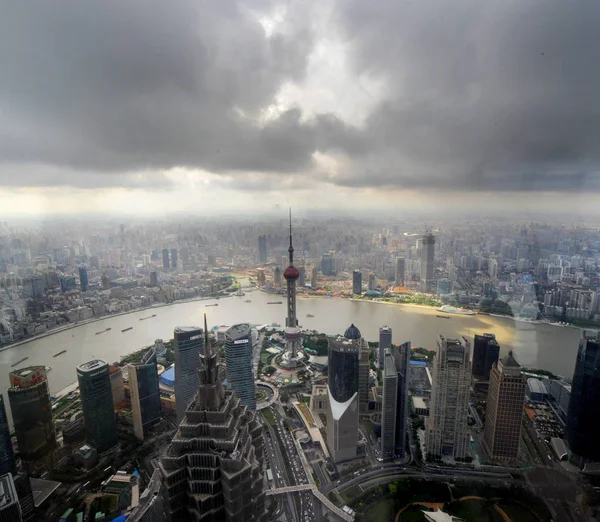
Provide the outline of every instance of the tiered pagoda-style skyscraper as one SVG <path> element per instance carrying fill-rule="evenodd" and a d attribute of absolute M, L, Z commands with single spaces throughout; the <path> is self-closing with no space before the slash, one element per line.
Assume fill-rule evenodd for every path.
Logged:
<path fill-rule="evenodd" d="M 209 340 L 205 316 L 205 337 L 204 352 L 201 356 L 200 384 L 197 394 L 188 407 L 175 436 L 160 460 L 159 468 L 161 473 L 165 503 L 165 510 L 170 521 L 265 521 L 266 517 L 262 470 L 263 458 L 262 428 L 258 421 L 255 413 L 247 409 L 233 391 L 226 391 L 218 379 L 218 352 L 212 348 L 213 339 Z"/>

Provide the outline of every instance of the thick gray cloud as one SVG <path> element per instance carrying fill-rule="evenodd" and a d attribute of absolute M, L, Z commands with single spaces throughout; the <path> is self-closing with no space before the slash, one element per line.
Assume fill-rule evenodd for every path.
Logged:
<path fill-rule="evenodd" d="M 583 0 L 575 4 L 558 0 L 497 0 L 484 2 L 465 0 L 449 3 L 443 0 L 384 2 L 350 1 L 339 2 L 338 14 L 344 37 L 350 43 L 354 72 L 387 78 L 389 96 L 370 115 L 364 132 L 370 153 L 335 181 L 351 185 L 396 185 L 410 188 L 431 187 L 444 189 L 491 190 L 576 190 L 600 188 L 598 169 L 600 158 L 600 49 L 598 31 L 600 3 L 593 0 Z"/>
<path fill-rule="evenodd" d="M 581 0 L 575 4 L 560 0 L 466 0 L 392 1 L 337 0 L 325 35 L 314 24 L 314 15 L 323 5 L 315 0 L 288 1 L 285 21 L 268 40 L 256 18 L 277 8 L 277 1 L 207 1 L 109 0 L 84 4 L 58 0 L 50 3 L 2 2 L 0 33 L 0 184 L 96 186 L 106 180 L 106 185 L 139 186 L 142 179 L 119 173 L 185 166 L 227 173 L 253 173 L 244 181 L 249 188 L 256 179 L 263 186 L 273 186 L 263 177 L 307 172 L 319 177 L 311 158 L 315 151 L 341 155 L 348 167 L 329 180 L 345 186 L 385 186 L 455 190 L 599 190 L 600 153 L 600 49 L 598 31 L 600 1 Z M 285 81 L 303 82 L 307 60 L 317 39 L 323 35 L 346 41 L 353 73 L 384 81 L 384 93 L 361 128 L 352 127 L 329 113 L 305 120 L 301 110 L 294 107 L 262 127 L 254 123 Z M 165 185 L 164 177 L 148 177 L 148 186 Z M 13 165 L 25 174 L 15 179 Z"/>

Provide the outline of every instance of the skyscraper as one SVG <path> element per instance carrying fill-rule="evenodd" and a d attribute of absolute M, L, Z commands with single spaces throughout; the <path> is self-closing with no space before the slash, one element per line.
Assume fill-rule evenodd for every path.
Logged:
<path fill-rule="evenodd" d="M 312 289 L 316 289 L 318 285 L 317 272 L 317 270 L 315 266 L 312 266 L 311 269 L 311 287 Z"/>
<path fill-rule="evenodd" d="M 329 340 L 328 353 L 328 386 L 329 398 L 327 414 L 327 443 L 331 457 L 336 463 L 356 457 L 357 452 L 359 413 L 359 365 L 361 341 L 359 332 L 359 338 L 339 338 Z"/>
<path fill-rule="evenodd" d="M 345 330 L 344 338 L 358 341 L 359 349 L 359 364 L 358 387 L 359 411 L 360 416 L 368 414 L 369 392 L 369 357 L 370 349 L 367 341 L 362 336 L 359 329 L 352 323 L 351 326 Z"/>
<path fill-rule="evenodd" d="M 80 288 L 82 292 L 86 292 L 88 288 L 88 278 L 87 269 L 85 266 L 81 266 L 78 270 L 79 270 Z"/>
<path fill-rule="evenodd" d="M 9 372 L 10 386 L 8 393 L 20 458 L 28 472 L 51 468 L 55 460 L 55 451 L 57 447 L 56 436 L 52 414 L 52 407 L 46 373 L 44 366 L 33 366 Z"/>
<path fill-rule="evenodd" d="M 335 262 L 333 257 L 330 253 L 326 253 L 322 255 L 321 264 L 321 271 L 324 276 L 329 276 L 334 274 L 335 266 Z"/>
<path fill-rule="evenodd" d="M 112 448 L 118 444 L 118 436 L 112 394 L 109 366 L 105 361 L 97 359 L 82 364 L 77 367 L 77 372 L 84 422 L 91 444 L 100 454 Z"/>
<path fill-rule="evenodd" d="M 299 286 L 305 286 L 306 270 L 304 266 L 299 266 L 301 267 L 298 267 L 299 274 L 298 283 Z"/>
<path fill-rule="evenodd" d="M 213 347 L 213 341 L 208 338 L 205 318 L 205 353 L 201 355 L 201 367 L 198 391 L 187 409 L 174 438 L 160 459 L 158 468 L 161 474 L 165 508 L 168 521 L 211 521 L 215 520 L 261 522 L 266 521 L 265 498 L 263 487 L 263 444 L 262 427 L 256 417 L 256 413 L 244 406 L 233 390 L 225 391 L 218 379 L 218 353 Z"/>
<path fill-rule="evenodd" d="M 489 380 L 491 368 L 497 362 L 499 357 L 500 347 L 495 338 L 495 335 L 490 333 L 485 333 L 482 335 L 475 334 L 474 338 L 472 370 L 473 375 L 485 381 Z"/>
<path fill-rule="evenodd" d="M 144 355 L 140 363 L 131 363 L 127 365 L 130 389 L 133 425 L 135 434 L 138 439 L 144 440 L 145 432 L 160 420 L 161 405 L 160 398 L 158 371 L 156 361 L 156 353 L 154 348 L 150 348 Z"/>
<path fill-rule="evenodd" d="M 282 272 L 280 267 L 276 266 L 274 270 L 274 282 L 276 286 L 281 286 L 282 282 Z"/>
<path fill-rule="evenodd" d="M 353 294 L 356 295 L 362 295 L 362 272 L 359 270 L 354 270 L 353 273 Z"/>
<path fill-rule="evenodd" d="M 9 473 L 0 477 L 0 522 L 19 522 L 23 521 L 21 509 L 18 498 L 17 493 L 13 479 L 13 475 Z"/>
<path fill-rule="evenodd" d="M 521 375 L 521 367 L 514 358 L 511 352 L 492 366 L 490 377 L 485 420 L 484 437 L 484 446 L 491 457 L 515 462 L 518 458 L 523 412 L 523 405 L 525 394 L 525 380 Z"/>
<path fill-rule="evenodd" d="M 127 519 L 128 522 L 160 522 L 165 520 L 164 504 L 161 492 L 161 474 L 159 469 L 155 469 L 152 475 L 147 487 L 140 496 L 138 505 L 136 506 Z"/>
<path fill-rule="evenodd" d="M 408 392 L 408 373 L 410 361 L 410 341 L 397 347 L 386 348 L 384 356 L 382 411 L 381 444 L 382 458 L 404 457 L 406 444 L 406 427 Z"/>
<path fill-rule="evenodd" d="M 600 402 L 600 339 L 597 331 L 583 330 L 581 336 L 571 388 L 566 428 L 566 438 L 569 451 L 569 459 L 575 464 L 582 467 L 589 461 L 600 462 L 600 446 L 598 442 L 598 435 L 600 431 L 600 415 L 598 415 L 598 406 Z"/>
<path fill-rule="evenodd" d="M 263 264 L 267 262 L 267 238 L 265 234 L 262 234 L 258 236 L 259 263 Z"/>
<path fill-rule="evenodd" d="M 289 256 L 289 265 L 285 270 L 283 275 L 287 283 L 287 314 L 285 331 L 286 347 L 286 355 L 287 353 L 286 363 L 290 368 L 295 368 L 297 364 L 297 352 L 302 346 L 302 340 L 301 331 L 299 327 L 296 312 L 296 281 L 299 276 L 299 271 L 293 264 L 293 257 L 294 249 L 292 243 L 292 234 L 291 211 L 290 209 L 289 240 L 289 246 L 288 250 Z"/>
<path fill-rule="evenodd" d="M 178 253 L 177 248 L 172 248 L 170 252 L 171 252 L 171 267 L 176 268 L 177 268 L 178 257 Z"/>
<path fill-rule="evenodd" d="M 437 350 L 433 365 L 433 377 L 430 407 L 430 414 L 426 423 L 426 449 L 428 453 L 438 456 L 446 455 L 458 458 L 464 458 L 467 454 L 470 437 L 467 422 L 471 369 L 469 341 L 464 337 L 458 340 L 447 339 L 440 335 L 437 344 Z"/>
<path fill-rule="evenodd" d="M 16 473 L 16 468 L 15 459 L 10 432 L 3 394 L 0 394 L 0 476 L 9 473 Z"/>
<path fill-rule="evenodd" d="M 198 372 L 200 361 L 200 356 L 203 351 L 204 343 L 204 333 L 201 327 L 194 326 L 189 327 L 176 327 L 174 331 L 175 351 L 174 350 L 175 379 L 174 390 L 175 388 L 176 422 L 179 424 L 187 408 L 198 388 L 199 379 Z"/>
<path fill-rule="evenodd" d="M 169 268 L 170 264 L 169 263 L 169 250 L 165 248 L 162 251 L 163 268 Z"/>
<path fill-rule="evenodd" d="M 154 287 L 158 286 L 158 278 L 157 273 L 156 271 L 152 271 L 151 273 L 150 271 L 150 286 Z"/>
<path fill-rule="evenodd" d="M 405 257 L 397 257 L 395 260 L 395 279 L 398 284 L 405 287 Z"/>
<path fill-rule="evenodd" d="M 392 345 L 392 330 L 389 326 L 384 326 L 379 328 L 379 348 L 378 363 L 380 368 L 384 368 L 384 355 L 386 349 L 391 349 Z"/>
<path fill-rule="evenodd" d="M 420 271 L 421 289 L 424 292 L 431 292 L 432 288 L 434 268 L 434 259 L 435 237 L 430 231 L 423 236 L 422 240 L 421 263 Z"/>
<path fill-rule="evenodd" d="M 242 404 L 252 411 L 256 410 L 255 386 L 255 382 L 252 357 L 253 349 L 251 335 L 250 325 L 246 323 L 235 325 L 228 329 L 225 334 L 226 373 L 228 386 L 235 391 Z"/>
<path fill-rule="evenodd" d="M 372 271 L 368 275 L 368 290 L 375 290 L 377 287 L 377 283 L 375 275 Z"/>

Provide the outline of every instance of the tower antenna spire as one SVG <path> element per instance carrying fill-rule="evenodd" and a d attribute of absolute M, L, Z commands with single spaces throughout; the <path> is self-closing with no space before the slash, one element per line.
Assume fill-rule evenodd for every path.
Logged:
<path fill-rule="evenodd" d="M 206 312 L 204 315 L 204 351 L 207 358 L 207 359 L 210 358 L 211 352 L 211 348 L 208 335 L 207 322 Z"/>
<path fill-rule="evenodd" d="M 292 225 L 291 210 L 291 206 L 289 209 L 289 238 L 290 242 L 288 250 L 289 254 L 289 258 L 290 266 L 293 266 L 293 253 L 294 251 L 292 243 Z"/>

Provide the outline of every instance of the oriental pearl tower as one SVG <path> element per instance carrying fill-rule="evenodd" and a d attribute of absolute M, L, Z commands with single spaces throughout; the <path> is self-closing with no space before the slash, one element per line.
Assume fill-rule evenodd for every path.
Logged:
<path fill-rule="evenodd" d="M 293 266 L 293 257 L 294 249 L 292 243 L 292 233 L 291 210 L 290 208 L 290 228 L 289 239 L 290 241 L 288 250 L 289 254 L 289 265 L 285 270 L 283 275 L 287 282 L 287 313 L 285 333 L 286 345 L 286 353 L 284 356 L 284 360 L 288 367 L 293 368 L 297 367 L 297 357 L 298 351 L 302 344 L 301 331 L 298 326 L 298 322 L 296 314 L 296 281 L 299 277 L 299 270 Z"/>

